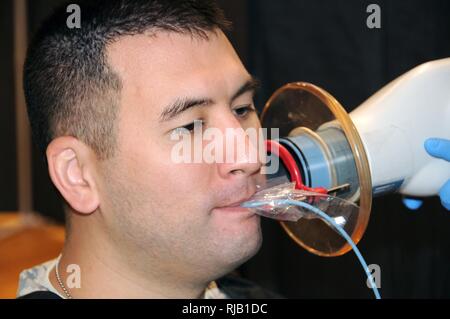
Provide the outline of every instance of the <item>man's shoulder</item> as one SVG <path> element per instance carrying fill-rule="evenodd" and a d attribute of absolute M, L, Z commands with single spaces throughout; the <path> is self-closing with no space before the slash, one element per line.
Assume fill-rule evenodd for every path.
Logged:
<path fill-rule="evenodd" d="M 62 299 L 60 296 L 50 291 L 36 291 L 17 297 L 17 299 Z"/>
<path fill-rule="evenodd" d="M 20 273 L 19 280 L 19 285 L 17 293 L 17 296 L 20 297 L 36 292 L 53 292 L 54 294 L 54 289 L 50 283 L 48 277 L 48 273 L 53 267 L 56 262 L 56 259 L 54 259 L 25 270 Z"/>
<path fill-rule="evenodd" d="M 234 274 L 230 274 L 217 280 L 216 281 L 218 287 L 222 291 L 228 296 L 233 299 L 280 299 L 284 298 L 284 297 L 274 292 L 264 288 L 256 284 L 251 281 Z"/>

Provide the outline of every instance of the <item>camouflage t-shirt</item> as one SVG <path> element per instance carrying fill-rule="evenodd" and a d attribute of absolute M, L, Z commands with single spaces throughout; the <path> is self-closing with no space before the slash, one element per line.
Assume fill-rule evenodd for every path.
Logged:
<path fill-rule="evenodd" d="M 60 257 L 46 262 L 29 269 L 22 271 L 19 277 L 19 285 L 17 293 L 17 297 L 21 297 L 37 291 L 49 291 L 57 295 L 62 298 L 67 298 L 58 292 L 54 287 L 50 281 L 50 274 Z M 214 280 L 212 281 L 204 292 L 204 299 L 229 299 L 228 295 L 221 291 L 218 287 Z"/>
<path fill-rule="evenodd" d="M 62 298 L 66 297 L 62 295 L 54 288 L 49 279 L 49 275 L 51 271 L 54 267 L 58 259 L 57 257 L 56 259 L 48 261 L 42 264 L 26 270 L 22 271 L 19 277 L 19 285 L 17 293 L 17 298 L 31 293 L 37 291 L 48 291 L 52 292 L 56 294 Z"/>

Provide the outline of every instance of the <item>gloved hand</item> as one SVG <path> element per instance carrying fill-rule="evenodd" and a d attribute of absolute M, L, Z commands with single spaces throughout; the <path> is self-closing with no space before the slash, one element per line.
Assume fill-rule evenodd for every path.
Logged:
<path fill-rule="evenodd" d="M 435 138 L 430 138 L 425 141 L 424 145 L 427 152 L 431 155 L 435 157 L 440 158 L 447 161 L 450 161 L 450 140 Z M 448 210 L 450 210 L 450 180 L 448 180 L 443 186 L 440 190 L 439 194 L 441 201 L 442 205 Z M 404 198 L 403 201 L 408 208 L 412 210 L 417 210 L 423 204 L 422 200 L 418 199 L 408 198 Z"/>

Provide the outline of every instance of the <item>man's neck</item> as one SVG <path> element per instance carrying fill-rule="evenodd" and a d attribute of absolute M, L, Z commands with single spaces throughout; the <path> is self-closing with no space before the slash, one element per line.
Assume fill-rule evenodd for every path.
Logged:
<path fill-rule="evenodd" d="M 87 241 L 83 238 L 70 238 L 66 243 L 59 264 L 59 274 L 63 284 L 73 298 L 197 298 L 202 298 L 208 282 L 201 284 L 194 284 L 182 278 L 159 271 L 162 267 L 155 265 L 155 261 L 141 256 L 134 256 L 128 252 L 122 254 L 105 240 L 97 237 L 95 242 Z M 71 264 L 78 265 L 74 269 L 80 269 L 80 287 L 73 287 L 71 278 L 76 278 L 72 271 L 67 272 Z M 53 286 L 64 296 L 66 295 L 56 277 L 56 272 L 54 268 L 50 275 L 50 280 Z"/>

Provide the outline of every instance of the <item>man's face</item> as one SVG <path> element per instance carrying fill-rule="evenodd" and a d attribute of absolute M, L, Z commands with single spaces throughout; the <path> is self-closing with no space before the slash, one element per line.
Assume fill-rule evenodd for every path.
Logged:
<path fill-rule="evenodd" d="M 226 135 L 226 128 L 259 128 L 260 124 L 253 106 L 253 90 L 240 90 L 251 78 L 223 33 L 209 33 L 209 40 L 189 35 L 158 32 L 156 36 L 142 35 L 122 38 L 108 48 L 108 57 L 111 65 L 121 78 L 123 83 L 117 126 L 117 154 L 111 159 L 101 163 L 102 181 L 100 186 L 101 208 L 110 232 L 128 249 L 135 249 L 158 260 L 167 273 L 178 273 L 182 276 L 205 278 L 209 276 L 219 276 L 233 269 L 256 253 L 261 243 L 260 221 L 258 216 L 241 209 L 218 209 L 248 198 L 256 191 L 256 184 L 261 183 L 260 162 L 249 158 L 248 150 L 255 146 L 248 140 L 245 154 L 225 163 L 176 163 L 173 159 L 173 147 L 179 142 L 171 138 L 173 131 L 197 120 L 203 120 L 203 129 L 216 128 Z M 204 101 L 170 118 L 163 115 L 169 106 L 192 100 Z"/>

